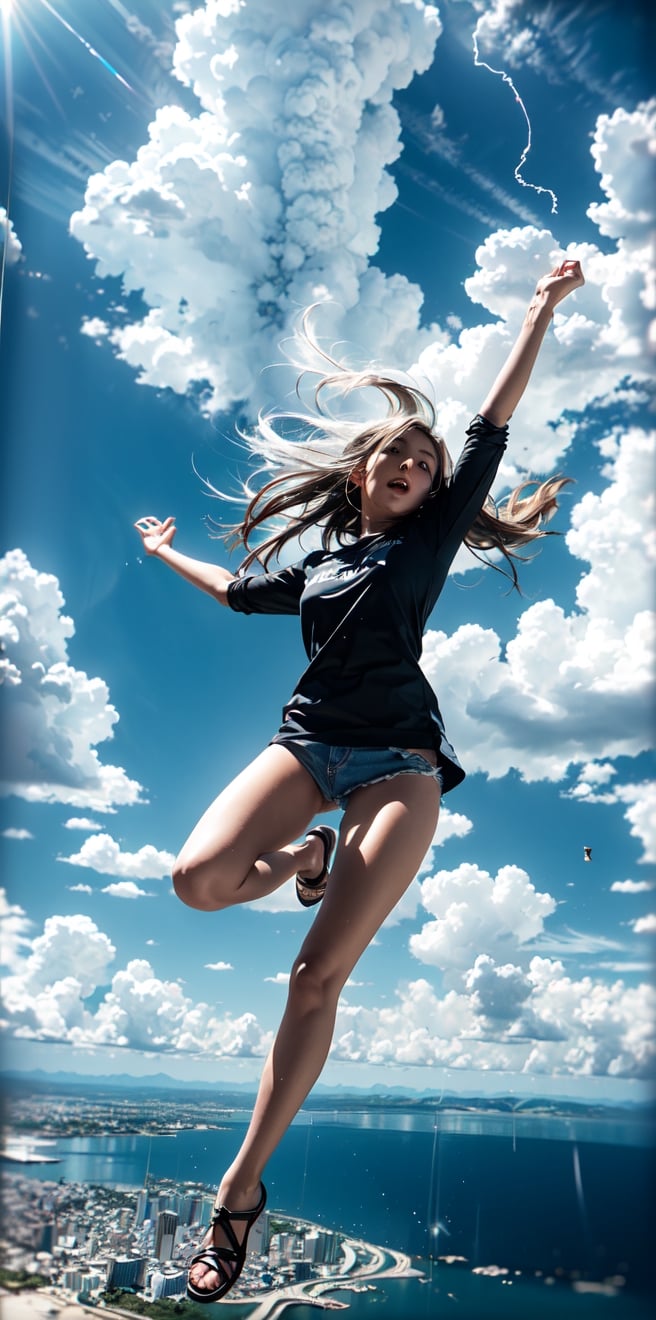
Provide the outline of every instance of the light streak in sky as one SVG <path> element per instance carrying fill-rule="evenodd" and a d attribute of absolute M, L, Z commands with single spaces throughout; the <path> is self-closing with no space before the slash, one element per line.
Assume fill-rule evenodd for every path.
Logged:
<path fill-rule="evenodd" d="M 77 39 L 90 54 L 94 58 L 98 59 L 103 66 L 129 91 L 134 93 L 135 89 L 130 84 L 70 23 L 65 20 L 48 0 L 40 0 L 40 2 L 57 21 Z"/>
<path fill-rule="evenodd" d="M 0 16 L 2 21 L 2 34 L 5 53 L 5 117 L 8 145 L 7 182 L 3 222 L 4 230 L 0 260 L 0 334 L 2 327 L 2 317 L 4 302 L 4 292 L 10 235 L 10 214 L 14 140 L 13 123 L 13 86 L 12 65 L 10 55 L 10 26 L 11 4 L 3 0 Z"/>
<path fill-rule="evenodd" d="M 484 68 L 496 75 L 501 77 L 503 81 L 509 85 L 513 92 L 516 100 L 524 115 L 527 127 L 528 137 L 520 159 L 514 171 L 515 178 L 521 186 L 535 190 L 539 194 L 547 194 L 552 200 L 551 214 L 556 214 L 558 209 L 558 200 L 556 195 L 551 189 L 529 182 L 523 178 L 521 173 L 532 146 L 532 131 L 530 119 L 524 103 L 508 73 L 501 69 L 495 69 L 491 65 L 480 59 L 476 31 L 472 35 L 475 66 Z"/>
<path fill-rule="evenodd" d="M 8 163 L 5 206 L 4 235 L 0 235 L 2 239 L 0 257 L 0 331 L 2 326 L 6 269 L 8 257 L 10 213 L 12 184 L 14 136 L 13 87 L 11 49 L 11 19 L 21 28 L 20 18 L 38 42 L 43 45 L 38 33 L 34 32 L 25 13 L 20 14 L 18 0 L 0 0 L 0 17 L 4 50 L 5 102 L 5 119 L 8 143 Z M 73 26 L 63 17 L 49 0 L 40 0 L 41 4 L 86 50 L 95 59 L 123 86 L 130 92 L 137 95 L 130 83 Z M 38 63 L 30 44 L 26 42 L 26 48 L 60 112 L 61 107 Z"/>

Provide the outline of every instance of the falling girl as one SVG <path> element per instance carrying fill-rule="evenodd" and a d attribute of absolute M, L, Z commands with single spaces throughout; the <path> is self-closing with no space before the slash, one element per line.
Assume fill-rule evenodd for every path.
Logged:
<path fill-rule="evenodd" d="M 434 836 L 441 796 L 465 777 L 446 733 L 438 702 L 420 667 L 423 632 L 460 545 L 500 553 L 516 583 L 515 559 L 523 546 L 546 534 L 543 524 L 554 511 L 561 480 L 513 491 L 499 511 L 488 497 L 507 441 L 507 424 L 525 390 L 555 306 L 584 282 L 579 262 L 567 260 L 539 280 L 514 348 L 472 423 L 455 470 L 435 426 L 434 410 L 422 392 L 391 377 L 334 370 L 320 381 L 306 440 L 292 443 L 279 436 L 271 419 L 261 419 L 251 443 L 275 474 L 249 501 L 237 534 L 247 553 L 240 575 L 187 556 L 174 549 L 175 520 L 145 516 L 136 523 L 146 551 L 222 604 L 240 612 L 299 614 L 309 662 L 283 712 L 282 725 L 261 754 L 210 805 L 183 846 L 172 873 L 176 894 L 190 907 L 211 912 L 267 895 L 295 876 L 299 900 L 318 911 L 291 970 L 287 1006 L 263 1074 L 248 1132 L 231 1166 L 221 1177 L 213 1221 L 190 1267 L 188 1293 L 195 1301 L 214 1302 L 229 1292 L 243 1268 L 249 1230 L 265 1206 L 264 1167 L 321 1072 L 330 1047 L 339 995 L 353 968 L 411 882 Z M 328 391 L 377 390 L 387 413 L 367 425 L 336 421 L 322 405 Z M 312 527 L 321 545 L 292 567 L 275 567 L 280 549 Z M 315 816 L 337 808 L 343 811 L 339 833 L 325 825 L 309 828 Z M 257 559 L 266 571 L 248 572 Z"/>

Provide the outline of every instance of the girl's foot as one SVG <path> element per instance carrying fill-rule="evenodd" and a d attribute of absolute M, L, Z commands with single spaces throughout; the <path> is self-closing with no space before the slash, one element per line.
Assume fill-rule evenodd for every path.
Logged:
<path fill-rule="evenodd" d="M 190 1263 L 187 1292 L 191 1299 L 200 1302 L 214 1302 L 226 1295 L 236 1282 L 242 1272 L 247 1251 L 248 1236 L 251 1228 L 263 1210 L 266 1202 L 266 1191 L 261 1182 L 256 1190 L 250 1189 L 241 1194 L 230 1194 L 231 1209 L 224 1205 L 220 1189 L 210 1227 L 199 1250 L 192 1258 Z"/>
<path fill-rule="evenodd" d="M 303 906 L 308 907 L 315 905 L 322 899 L 326 889 L 329 865 L 337 842 L 337 832 L 329 826 L 321 825 L 308 831 L 307 838 L 308 842 L 315 837 L 321 842 L 323 851 L 323 865 L 315 876 L 297 873 L 296 878 L 296 891 L 299 901 Z"/>

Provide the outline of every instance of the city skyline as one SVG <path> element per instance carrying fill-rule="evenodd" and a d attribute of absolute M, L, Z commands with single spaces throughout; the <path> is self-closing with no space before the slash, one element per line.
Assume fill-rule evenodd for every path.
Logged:
<path fill-rule="evenodd" d="M 399 0 L 370 1 L 290 0 L 283 21 L 274 0 L 247 0 L 240 6 L 147 0 L 95 7 L 16 0 L 2 7 L 4 58 L 12 100 L 2 168 L 13 183 L 3 230 L 2 411 L 7 443 L 3 584 L 4 754 L 0 847 L 5 879 L 5 1067 L 255 1084 L 283 1009 L 290 966 L 311 920 L 288 885 L 260 903 L 214 915 L 183 909 L 170 890 L 171 861 L 208 801 L 270 740 L 304 659 L 295 620 L 233 617 L 144 557 L 132 522 L 142 514 L 177 515 L 179 548 L 236 567 L 203 522 L 207 512 L 231 520 L 234 509 L 208 500 L 198 476 L 229 492 L 249 470 L 235 433 L 263 406 L 292 403 L 294 374 L 282 361 L 303 306 L 316 301 L 320 342 L 359 364 L 375 360 L 419 378 L 436 397 L 439 425 L 454 456 L 513 338 L 536 279 L 560 256 L 581 257 L 587 283 L 556 316 L 527 394 L 511 423 L 510 443 L 496 495 L 525 478 L 557 471 L 573 479 L 540 554 L 521 567 L 522 597 L 494 572 L 461 553 L 426 633 L 423 663 L 468 779 L 445 799 L 437 835 L 416 878 L 346 984 L 323 1085 L 642 1099 L 653 1081 L 654 811 L 652 740 L 652 367 L 647 353 L 653 198 L 649 159 L 656 109 L 646 51 L 647 8 L 539 3 Z"/>

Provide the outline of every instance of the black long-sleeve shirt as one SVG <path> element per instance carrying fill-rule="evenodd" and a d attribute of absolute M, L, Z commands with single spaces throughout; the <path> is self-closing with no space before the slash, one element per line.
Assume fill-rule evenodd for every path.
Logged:
<path fill-rule="evenodd" d="M 415 512 L 384 532 L 368 536 L 335 551 L 312 551 L 300 564 L 275 572 L 236 578 L 228 587 L 228 605 L 242 613 L 300 614 L 302 635 L 309 662 L 283 712 L 283 722 L 276 741 L 304 737 L 339 746 L 436 748 L 445 793 L 464 779 L 464 772 L 446 735 L 437 699 L 420 666 L 424 627 L 443 587 L 453 558 L 484 502 L 496 474 L 507 439 L 507 426 L 498 428 L 478 415 L 466 430 L 468 439 L 451 478 Z"/>

